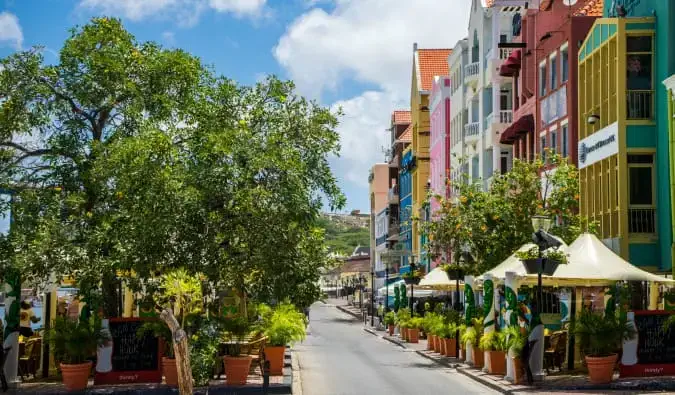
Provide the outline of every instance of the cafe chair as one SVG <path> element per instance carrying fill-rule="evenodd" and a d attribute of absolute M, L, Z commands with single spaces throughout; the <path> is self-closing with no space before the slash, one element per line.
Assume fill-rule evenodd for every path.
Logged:
<path fill-rule="evenodd" d="M 22 380 L 25 378 L 23 377 L 29 375 L 36 376 L 38 366 L 41 354 L 41 338 L 30 338 L 26 344 L 25 354 L 19 358 L 19 373 Z"/>
<path fill-rule="evenodd" d="M 264 374 L 264 360 L 265 362 L 264 349 L 267 341 L 267 337 L 262 337 L 253 341 L 249 344 L 249 348 L 248 355 L 252 356 L 252 361 L 250 371 L 251 374 L 255 373 L 256 368 L 259 367 L 260 369 L 261 375 Z"/>
<path fill-rule="evenodd" d="M 545 368 L 548 374 L 550 368 L 558 367 L 559 370 L 562 371 L 562 365 L 565 359 L 567 340 L 567 332 L 557 332 L 553 334 L 552 333 L 549 347 L 545 350 L 544 359 Z"/>

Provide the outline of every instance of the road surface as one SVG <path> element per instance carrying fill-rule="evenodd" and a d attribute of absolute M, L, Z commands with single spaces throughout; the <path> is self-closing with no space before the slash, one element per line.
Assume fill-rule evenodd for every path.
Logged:
<path fill-rule="evenodd" d="M 445 368 L 419 355 L 413 351 L 407 350 L 372 335 L 364 331 L 361 323 L 331 305 L 317 303 L 311 309 L 308 335 L 305 341 L 295 346 L 301 371 L 301 384 L 303 395 L 399 395 L 451 394 L 495 394 L 496 392 L 453 370 Z"/>

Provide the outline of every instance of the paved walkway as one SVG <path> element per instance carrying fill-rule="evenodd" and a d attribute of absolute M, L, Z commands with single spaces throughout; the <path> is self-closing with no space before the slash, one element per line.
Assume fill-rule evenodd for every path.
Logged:
<path fill-rule="evenodd" d="M 364 331 L 361 322 L 350 315 L 337 309 L 329 300 L 327 304 L 317 303 L 312 308 L 310 315 L 309 335 L 305 341 L 295 347 L 301 371 L 303 395 L 417 395 L 453 393 L 464 394 L 495 394 L 496 392 L 450 369 L 439 368 L 436 363 L 424 358 L 413 351 L 394 346 L 382 339 L 377 339 Z"/>

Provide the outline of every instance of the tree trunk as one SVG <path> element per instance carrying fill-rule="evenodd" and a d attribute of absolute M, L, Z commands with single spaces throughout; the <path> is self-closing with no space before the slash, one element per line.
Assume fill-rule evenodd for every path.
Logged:
<path fill-rule="evenodd" d="M 180 395 L 193 395 L 193 380 L 192 376 L 189 352 L 187 334 L 180 326 L 171 309 L 163 309 L 159 317 L 168 325 L 172 333 L 174 350 L 177 370 L 179 390 Z"/>
<path fill-rule="evenodd" d="M 102 290 L 101 294 L 103 299 L 102 302 L 103 306 L 102 306 L 106 317 L 111 318 L 121 317 L 119 309 L 119 280 L 116 279 L 114 273 L 112 274 L 104 274 L 102 281 Z"/>

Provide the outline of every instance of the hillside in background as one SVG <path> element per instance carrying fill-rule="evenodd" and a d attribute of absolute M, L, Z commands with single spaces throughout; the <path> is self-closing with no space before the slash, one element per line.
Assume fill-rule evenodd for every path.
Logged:
<path fill-rule="evenodd" d="M 351 254 L 357 246 L 369 246 L 370 240 L 368 227 L 358 226 L 348 224 L 343 221 L 336 220 L 326 216 L 322 216 L 319 220 L 319 225 L 325 229 L 327 244 L 331 252 L 347 256 Z"/>

